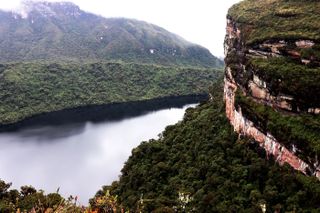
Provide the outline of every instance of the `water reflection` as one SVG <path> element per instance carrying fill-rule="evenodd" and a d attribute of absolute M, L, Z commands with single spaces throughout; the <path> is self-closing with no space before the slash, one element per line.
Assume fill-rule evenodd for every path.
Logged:
<path fill-rule="evenodd" d="M 73 124 L 57 126 L 32 127 L 32 128 L 20 130 L 19 134 L 15 134 L 16 136 L 21 138 L 21 140 L 25 140 L 27 142 L 31 140 L 32 141 L 41 142 L 58 141 L 58 139 L 63 139 L 77 135 L 81 134 L 85 131 L 86 123 L 79 123 L 77 124 Z"/>
<path fill-rule="evenodd" d="M 55 192 L 60 186 L 60 192 L 65 196 L 72 195 L 78 195 L 82 203 L 86 204 L 88 200 L 102 185 L 109 184 L 117 178 L 124 163 L 130 154 L 132 149 L 142 141 L 157 137 L 158 134 L 162 132 L 167 125 L 173 124 L 182 119 L 185 109 L 191 105 L 180 108 L 176 108 L 161 110 L 131 118 L 124 119 L 116 121 L 108 121 L 101 123 L 92 123 L 88 122 L 58 126 L 47 126 L 22 130 L 16 132 L 0 134 L 0 177 L 8 182 L 12 181 L 15 188 L 25 185 L 32 185 L 38 189 L 43 189 L 47 192 Z"/>

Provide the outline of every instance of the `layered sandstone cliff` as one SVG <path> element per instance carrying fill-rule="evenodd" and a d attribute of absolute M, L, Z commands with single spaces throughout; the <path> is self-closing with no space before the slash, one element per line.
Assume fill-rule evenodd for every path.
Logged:
<path fill-rule="evenodd" d="M 320 34 L 319 30 L 320 16 L 320 1 L 270 0 L 246 0 L 230 8 L 227 20 L 227 34 L 225 40 L 226 67 L 225 72 L 225 91 L 226 113 L 231 123 L 239 134 L 251 137 L 263 147 L 269 155 L 274 157 L 281 164 L 286 163 L 306 174 L 315 176 L 320 179 L 320 58 Z"/>

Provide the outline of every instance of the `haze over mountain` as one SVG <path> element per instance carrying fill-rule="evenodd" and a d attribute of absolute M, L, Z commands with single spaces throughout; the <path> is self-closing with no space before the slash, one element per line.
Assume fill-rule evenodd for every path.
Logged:
<path fill-rule="evenodd" d="M 165 65 L 171 65 L 214 66 L 221 66 L 222 62 L 211 54 L 208 50 L 198 45 L 191 43 L 176 35 L 169 32 L 162 28 L 142 21 L 120 18 L 106 18 L 82 11 L 79 7 L 72 3 L 66 2 L 43 2 L 25 1 L 19 11 L 10 12 L 6 11 L 0 11 L 0 62 L 40 60 L 61 61 L 86 61 L 119 60 L 127 62 L 154 63 Z"/>
<path fill-rule="evenodd" d="M 215 57 L 206 49 L 198 45 L 191 43 L 176 35 L 169 32 L 162 28 L 142 21 L 120 18 L 107 18 L 82 11 L 77 5 L 67 2 L 52 2 L 24 1 L 19 11 L 0 11 L 0 125 L 13 124 L 36 115 L 80 107 L 147 100 L 172 96 L 198 95 L 206 93 L 208 87 L 212 81 L 222 75 L 223 62 Z"/>

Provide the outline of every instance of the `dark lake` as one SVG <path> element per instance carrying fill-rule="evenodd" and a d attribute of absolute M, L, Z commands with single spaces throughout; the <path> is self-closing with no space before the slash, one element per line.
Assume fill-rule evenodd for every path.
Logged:
<path fill-rule="evenodd" d="M 42 189 L 47 193 L 54 192 L 60 187 L 60 193 L 66 197 L 70 195 L 77 196 L 82 204 L 87 204 L 88 201 L 102 185 L 110 184 L 112 181 L 117 180 L 121 169 L 131 153 L 131 150 L 142 142 L 157 137 L 167 126 L 175 123 L 182 119 L 186 108 L 195 106 L 195 104 L 178 107 L 174 107 L 146 112 L 142 114 L 128 117 L 98 122 L 81 122 L 56 125 L 43 125 L 36 127 L 24 128 L 11 132 L 0 133 L 0 178 L 8 182 L 13 182 L 13 188 L 18 188 L 23 185 L 31 185 L 38 189 Z"/>

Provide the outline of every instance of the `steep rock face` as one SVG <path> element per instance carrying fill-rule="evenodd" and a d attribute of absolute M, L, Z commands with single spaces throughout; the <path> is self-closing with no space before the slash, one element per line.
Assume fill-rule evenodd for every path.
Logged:
<path fill-rule="evenodd" d="M 320 1 L 304 2 L 305 6 L 301 6 L 301 2 L 295 1 L 274 0 L 270 1 L 260 1 L 246 0 L 236 5 L 230 9 L 227 19 L 227 23 L 225 43 L 226 64 L 225 73 L 225 90 L 226 114 L 234 128 L 240 134 L 251 137 L 281 164 L 287 163 L 297 170 L 309 175 L 314 175 L 320 179 L 320 164 L 319 160 L 320 152 L 320 133 L 319 124 L 320 102 L 319 98 L 320 90 L 320 61 L 318 56 L 320 43 L 318 39 L 309 35 L 310 26 L 301 25 L 301 21 L 307 16 L 305 9 L 310 7 L 315 9 L 320 7 Z M 274 7 L 276 13 L 264 11 L 270 7 Z M 315 18 L 320 19 L 320 14 L 316 11 Z M 286 27 L 290 33 L 286 34 Z M 283 29 L 278 26 L 282 25 Z"/>

